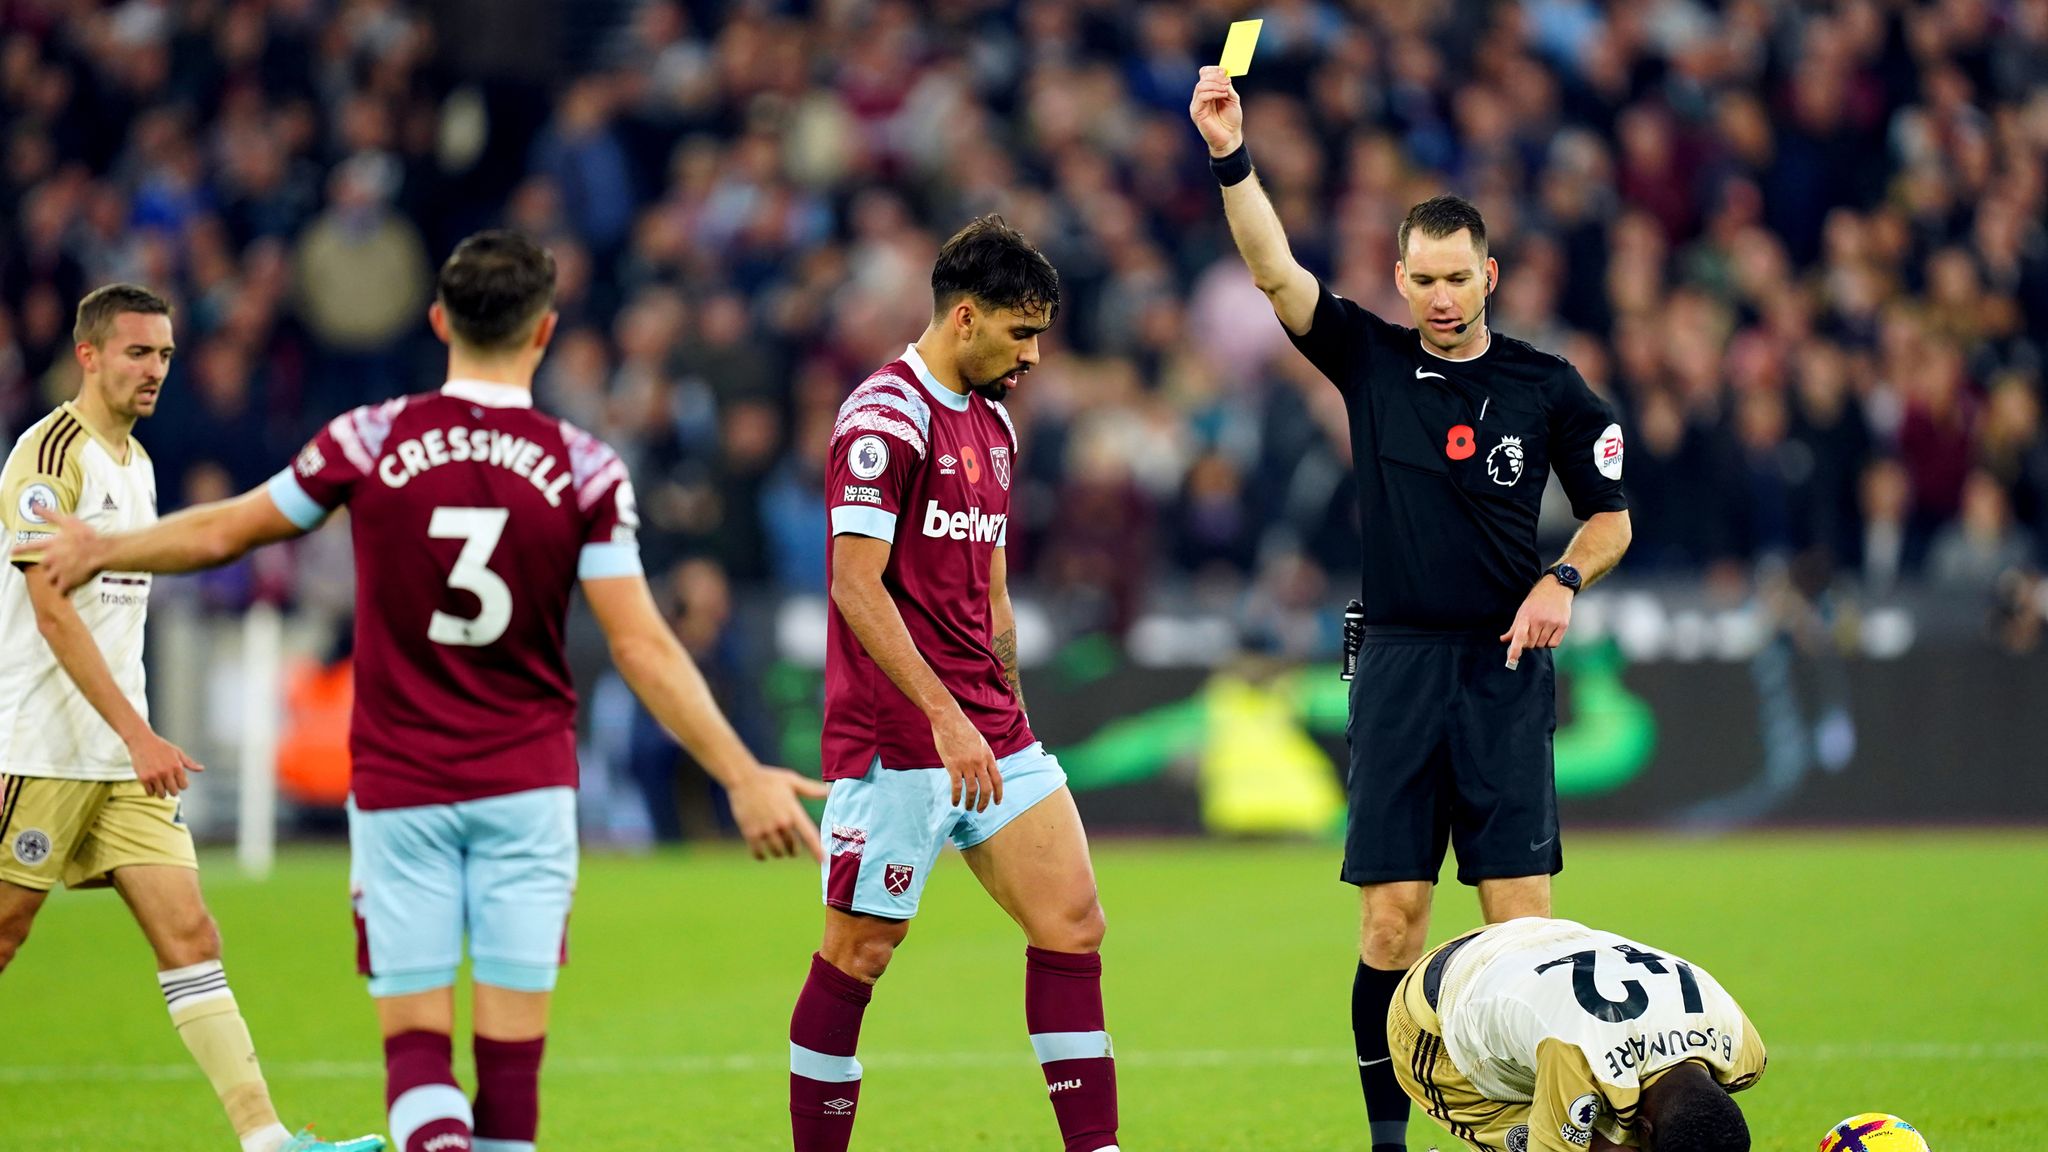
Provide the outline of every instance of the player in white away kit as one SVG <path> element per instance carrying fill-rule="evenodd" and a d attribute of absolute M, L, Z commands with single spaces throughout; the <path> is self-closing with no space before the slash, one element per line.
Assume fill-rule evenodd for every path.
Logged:
<path fill-rule="evenodd" d="M 1037 338 L 1057 315 L 1060 283 L 1046 258 L 995 216 L 972 222 L 943 246 L 933 272 L 934 316 L 918 342 L 852 392 L 833 432 L 826 494 L 833 538 L 827 566 L 831 595 L 823 734 L 824 777 L 833 783 L 823 818 L 833 853 L 824 874 L 827 925 L 791 1023 L 791 1109 L 795 1152 L 845 1152 L 863 1078 L 855 1047 L 865 1006 L 908 927 L 938 854 L 949 840 L 1026 937 L 1025 1018 L 1067 1152 L 1101 1152 L 1116 1146 L 1118 1096 L 1100 989 L 1102 918 L 1084 832 L 1060 766 L 1029 730 L 1017 675 L 1014 616 L 1007 587 L 1007 524 L 1017 442 L 1001 400 L 1037 361 Z"/>
<path fill-rule="evenodd" d="M 273 1108 L 250 1035 L 222 968 L 220 934 L 203 901 L 191 835 L 182 820 L 179 796 L 200 766 L 150 728 L 142 651 L 151 577 L 135 569 L 109 571 L 68 597 L 44 569 L 45 549 L 65 516 L 107 531 L 138 529 L 156 522 L 156 484 L 149 456 L 131 433 L 138 420 L 154 413 L 174 351 L 169 303 L 143 287 L 116 283 L 97 290 L 80 302 L 74 334 L 83 379 L 80 394 L 23 433 L 0 473 L 0 513 L 13 563 L 0 573 L 0 971 L 12 960 L 49 892 L 60 880 L 73 889 L 113 885 L 127 902 L 157 958 L 159 984 L 178 1032 L 215 1089 L 245 1152 L 373 1152 L 384 1144 L 377 1136 L 334 1146 L 284 1129 Z"/>
<path fill-rule="evenodd" d="M 1730 1094 L 1754 1085 L 1765 1069 L 1764 1043 L 1737 1003 L 1710 974 L 1684 959 L 1567 920 L 1516 918 L 1454 939 L 1424 956 L 1402 981 L 1388 1012 L 1387 1029 L 1394 1070 L 1406 1094 L 1469 1146 L 1486 1152 L 1595 1152 L 1627 1145 L 1655 1152 L 1743 1152 L 1751 1146 L 1746 1121 Z"/>

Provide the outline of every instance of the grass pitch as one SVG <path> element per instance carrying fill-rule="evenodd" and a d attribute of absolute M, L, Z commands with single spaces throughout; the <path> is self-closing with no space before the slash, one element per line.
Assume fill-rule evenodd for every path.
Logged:
<path fill-rule="evenodd" d="M 1715 840 L 1582 834 L 1570 836 L 1557 912 L 1681 954 L 1714 972 L 1744 1006 L 1772 1048 L 1768 1074 L 1743 1100 L 1759 1149 L 1806 1152 L 1835 1120 L 1863 1110 L 1893 1111 L 1920 1125 L 1937 1152 L 2037 1152 L 2048 1129 L 2048 833 L 1878 831 L 1854 835 L 1774 834 Z M 1357 897 L 1336 878 L 1336 847 L 1106 842 L 1096 852 L 1109 925 L 1105 991 L 1119 1058 L 1124 1146 L 1136 1152 L 1351 1152 L 1367 1146 L 1347 1023 Z M 674 1152 L 787 1148 L 786 1022 L 821 921 L 814 870 L 711 850 L 647 858 L 588 857 L 545 1070 L 542 1147 L 555 1152 Z M 224 1120 L 166 1019 L 146 946 L 111 893 L 56 893 L 0 989 L 0 1152 L 201 1152 L 234 1148 Z M 1058 1149 L 1057 1133 L 1022 1026 L 1022 939 L 953 857 L 933 877 L 922 913 L 867 1016 L 860 1053 L 867 1069 L 854 1148 L 868 1152 Z M 227 857 L 209 857 L 206 888 L 227 940 L 227 966 L 286 1120 L 338 1136 L 382 1129 L 381 1064 L 371 1007 L 354 973 L 342 851 L 298 849 L 262 884 L 239 879 Z M 1446 882 L 1436 911 L 1437 939 L 1477 920 L 1470 891 Z M 1457 1144 L 1418 1114 L 1411 1148 Z"/>

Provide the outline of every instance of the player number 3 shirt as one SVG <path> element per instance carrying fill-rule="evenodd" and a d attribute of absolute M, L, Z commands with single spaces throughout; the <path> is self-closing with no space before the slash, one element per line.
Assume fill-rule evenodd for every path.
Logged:
<path fill-rule="evenodd" d="M 354 801 L 363 810 L 441 804 L 577 783 L 573 689 L 563 646 L 567 605 L 576 580 L 639 574 L 637 515 L 627 469 L 607 444 L 573 425 L 535 410 L 526 389 L 475 381 L 452 381 L 440 391 L 359 408 L 334 419 L 269 486 L 284 515 L 308 530 L 345 503 L 350 509 L 357 573 L 355 644 L 357 675 L 350 739 Z"/>

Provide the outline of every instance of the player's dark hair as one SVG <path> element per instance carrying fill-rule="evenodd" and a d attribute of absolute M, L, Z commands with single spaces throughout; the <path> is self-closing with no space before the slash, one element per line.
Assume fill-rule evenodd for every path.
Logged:
<path fill-rule="evenodd" d="M 551 306 L 556 280 L 556 264 L 551 254 L 533 239 L 511 230 L 487 230 L 463 239 L 440 269 L 436 292 L 454 335 L 467 345 L 483 351 L 505 351 L 515 348 L 530 331 L 533 323 Z"/>
<path fill-rule="evenodd" d="M 1457 195 L 1445 194 L 1436 196 L 1415 205 L 1399 225 L 1397 233 L 1398 250 L 1402 258 L 1406 257 L 1411 232 L 1420 231 L 1422 235 L 1434 239 L 1448 237 L 1463 229 L 1469 230 L 1475 250 L 1483 260 L 1488 252 L 1486 228 L 1481 214 L 1472 203 Z"/>
<path fill-rule="evenodd" d="M 1656 1086 L 1659 1098 L 1651 1131 L 1650 1152 L 1749 1152 L 1751 1139 L 1744 1114 L 1729 1093 L 1708 1074 L 1664 1077 Z"/>
<path fill-rule="evenodd" d="M 110 334 L 114 320 L 119 315 L 129 313 L 170 316 L 172 306 L 166 299 L 144 287 L 128 283 L 115 283 L 95 289 L 81 300 L 77 308 L 73 332 L 74 342 L 102 346 Z"/>
<path fill-rule="evenodd" d="M 990 310 L 1011 310 L 1030 315 L 1041 314 L 1048 324 L 1058 315 L 1061 299 L 1058 273 L 1042 253 L 998 215 L 989 214 L 972 221 L 946 241 L 932 270 L 934 314 L 944 312 L 965 295 L 979 305 Z"/>

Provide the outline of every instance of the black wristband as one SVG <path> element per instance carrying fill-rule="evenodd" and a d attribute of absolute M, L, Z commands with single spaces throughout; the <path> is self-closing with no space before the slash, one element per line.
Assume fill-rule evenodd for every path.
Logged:
<path fill-rule="evenodd" d="M 1239 148 L 1224 157 L 1211 157 L 1209 163 L 1212 171 L 1221 186 L 1226 188 L 1238 184 L 1251 175 L 1253 167 L 1247 144 L 1242 142 Z"/>

